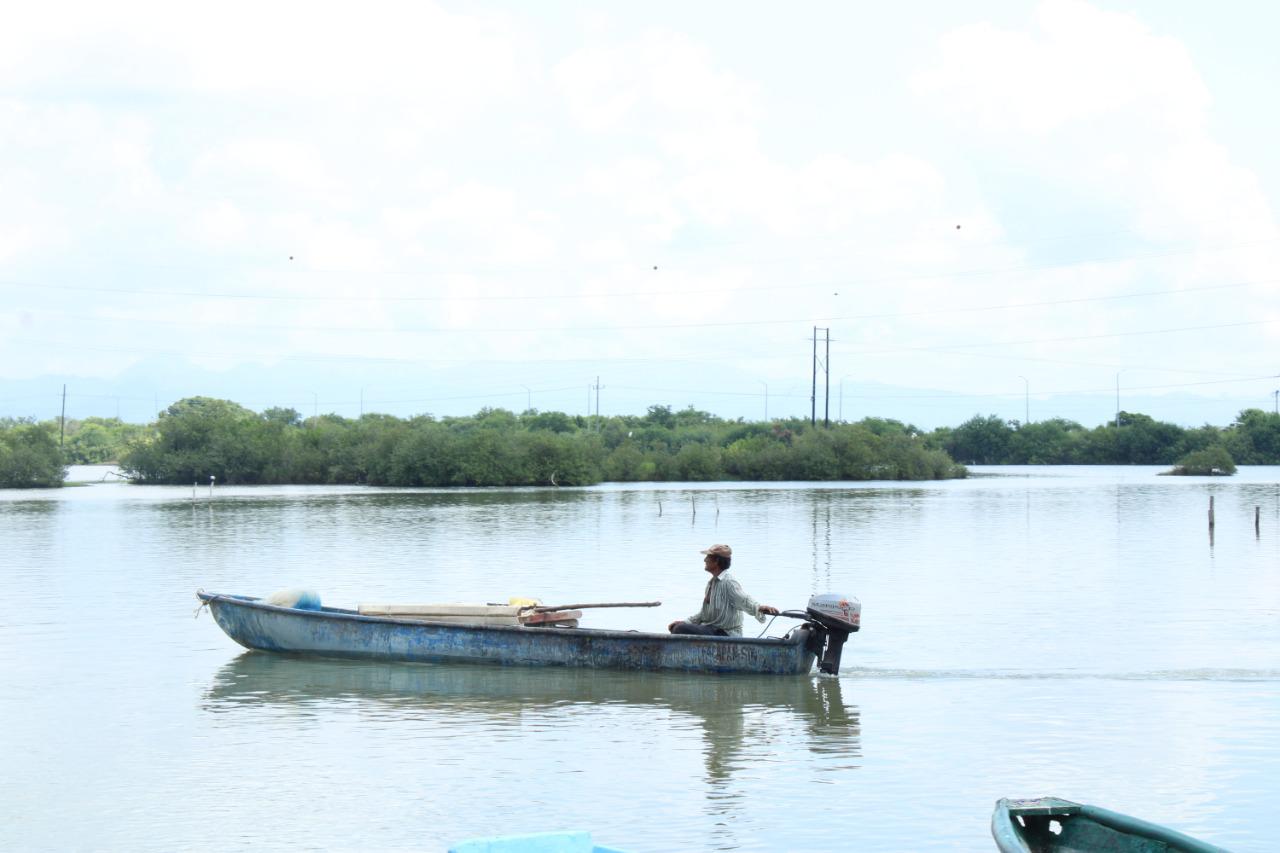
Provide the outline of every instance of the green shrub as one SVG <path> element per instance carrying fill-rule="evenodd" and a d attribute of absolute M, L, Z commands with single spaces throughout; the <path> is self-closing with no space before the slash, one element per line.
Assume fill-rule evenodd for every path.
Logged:
<path fill-rule="evenodd" d="M 1232 475 L 1236 473 L 1236 467 L 1229 452 L 1221 444 L 1205 449 L 1191 452 L 1178 461 L 1177 465 L 1167 473 L 1175 475 L 1203 476 L 1214 475 Z"/>
<path fill-rule="evenodd" d="M 57 440 L 49 426 L 22 420 L 0 425 L 0 488 L 42 488 L 62 486 L 67 472 Z"/>

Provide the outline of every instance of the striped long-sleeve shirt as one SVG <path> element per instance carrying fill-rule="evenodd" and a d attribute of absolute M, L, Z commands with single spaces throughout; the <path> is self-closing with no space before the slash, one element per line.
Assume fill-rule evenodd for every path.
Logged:
<path fill-rule="evenodd" d="M 759 612 L 760 604 L 744 592 L 739 582 L 726 571 L 708 581 L 703 605 L 700 611 L 689 618 L 689 622 L 721 628 L 732 636 L 742 636 L 743 612 L 751 615 L 759 622 L 763 622 L 764 618 Z"/>

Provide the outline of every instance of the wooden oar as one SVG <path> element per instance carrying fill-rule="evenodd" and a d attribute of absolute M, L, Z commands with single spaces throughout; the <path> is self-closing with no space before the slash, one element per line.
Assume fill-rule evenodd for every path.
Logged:
<path fill-rule="evenodd" d="M 521 610 L 531 610 L 535 612 L 550 612 L 562 610 L 578 610 L 591 608 L 656 607 L 661 605 L 660 601 L 653 602 L 630 602 L 573 604 L 556 606 L 534 606 L 521 608 Z"/>

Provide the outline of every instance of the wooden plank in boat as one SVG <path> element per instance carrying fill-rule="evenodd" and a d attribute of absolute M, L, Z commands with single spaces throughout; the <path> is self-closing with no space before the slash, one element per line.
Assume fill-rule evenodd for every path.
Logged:
<path fill-rule="evenodd" d="M 536 612 L 526 607 L 503 605 L 422 604 L 360 604 L 357 611 L 362 615 L 391 617 L 391 618 L 479 625 L 563 625 L 575 627 L 582 616 L 582 610 L 565 610 Z"/>
<path fill-rule="evenodd" d="M 369 615 L 419 618 L 453 616 L 484 617 L 518 617 L 521 607 L 506 605 L 439 604 L 360 604 L 357 611 L 363 615 Z"/>
<path fill-rule="evenodd" d="M 582 610 L 562 610 L 541 613 L 531 612 L 520 617 L 521 623 L 533 625 L 538 624 L 559 623 L 576 622 L 582 618 Z"/>
<path fill-rule="evenodd" d="M 515 606 L 495 605 L 433 604 L 359 604 L 358 611 L 361 615 L 390 617 L 400 619 L 479 625 L 502 625 L 515 626 L 520 624 L 519 616 L 520 608 Z"/>

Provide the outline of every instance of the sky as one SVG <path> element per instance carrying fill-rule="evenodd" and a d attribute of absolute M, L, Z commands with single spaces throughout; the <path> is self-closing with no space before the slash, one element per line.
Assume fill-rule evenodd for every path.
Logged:
<path fill-rule="evenodd" d="M 1017 421 L 1063 417 L 1094 427 L 1124 409 L 1187 425 L 1226 425 L 1244 408 L 1274 409 L 1280 384 L 1280 111 L 1274 109 L 1280 10 L 1271 3 L 1045 1 L 1041 3 L 423 3 L 27 4 L 7 10 L 0 34 L 0 416 L 57 418 L 66 392 L 67 417 L 106 416 L 143 423 L 180 397 L 204 395 L 313 413 L 470 414 L 483 407 L 642 415 L 649 405 L 692 406 L 726 417 L 892 417 L 927 429 L 990 414 Z"/>

